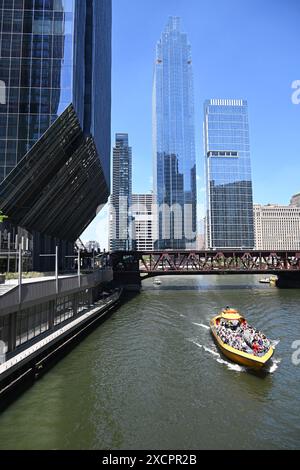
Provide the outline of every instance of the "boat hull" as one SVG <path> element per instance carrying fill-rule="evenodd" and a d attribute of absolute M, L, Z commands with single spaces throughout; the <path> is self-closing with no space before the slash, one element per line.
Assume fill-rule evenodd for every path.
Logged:
<path fill-rule="evenodd" d="M 274 349 L 272 346 L 269 350 L 264 356 L 257 356 L 240 351 L 229 346 L 224 343 L 219 337 L 216 332 L 216 320 L 222 318 L 219 316 L 211 320 L 210 324 L 211 332 L 216 343 L 222 353 L 229 359 L 233 362 L 237 363 L 248 368 L 259 369 L 266 367 L 269 363 L 274 353 Z"/>

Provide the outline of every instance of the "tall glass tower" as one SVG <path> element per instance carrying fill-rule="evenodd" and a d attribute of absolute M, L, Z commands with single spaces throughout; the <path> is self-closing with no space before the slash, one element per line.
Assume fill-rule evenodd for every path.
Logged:
<path fill-rule="evenodd" d="M 205 102 L 204 111 L 204 134 L 207 184 L 207 248 L 212 249 L 254 249 L 254 225 L 252 184 L 249 137 L 248 110 L 247 100 L 238 100 L 214 99 Z"/>
<path fill-rule="evenodd" d="M 110 251 L 127 251 L 133 249 L 133 236 L 132 238 L 133 223 L 130 212 L 132 201 L 132 149 L 129 144 L 128 134 L 118 133 L 116 136 L 115 146 L 113 150 L 113 175 L 112 194 L 110 200 Z"/>
<path fill-rule="evenodd" d="M 154 159 L 154 201 L 156 205 L 157 217 L 157 236 L 156 249 L 183 249 L 195 246 L 196 236 L 196 168 L 195 145 L 194 103 L 193 78 L 191 48 L 186 34 L 181 31 L 179 17 L 170 17 L 167 25 L 157 45 L 153 93 L 153 137 Z"/>

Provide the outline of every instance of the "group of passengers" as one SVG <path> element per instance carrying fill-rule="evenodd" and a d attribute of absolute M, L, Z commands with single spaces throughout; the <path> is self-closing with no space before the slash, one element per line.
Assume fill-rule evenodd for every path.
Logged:
<path fill-rule="evenodd" d="M 217 325 L 216 331 L 221 340 L 226 344 L 238 350 L 258 356 L 266 354 L 270 347 L 270 342 L 265 335 L 251 327 L 246 320 L 239 321 L 237 320 L 229 320 L 221 319 Z"/>

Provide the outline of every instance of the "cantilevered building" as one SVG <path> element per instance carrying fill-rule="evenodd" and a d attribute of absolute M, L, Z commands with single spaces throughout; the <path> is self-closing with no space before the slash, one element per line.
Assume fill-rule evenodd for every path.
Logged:
<path fill-rule="evenodd" d="M 55 239 L 73 243 L 95 217 L 98 207 L 106 202 L 110 191 L 110 144 L 111 84 L 111 0 L 19 0 L 1 2 L 1 21 L 0 25 L 1 41 L 0 75 L 1 85 L 0 118 L 0 182 L 0 208 L 14 227 L 20 226 L 33 233 L 36 265 L 38 265 L 40 252 L 49 252 Z"/>
<path fill-rule="evenodd" d="M 167 25 L 157 45 L 153 94 L 153 137 L 154 159 L 154 201 L 157 206 L 158 222 L 158 240 L 155 248 L 165 249 L 182 249 L 195 246 L 196 238 L 196 174 L 195 151 L 194 102 L 191 48 L 186 34 L 181 31 L 179 17 L 170 17 Z"/>
<path fill-rule="evenodd" d="M 205 102 L 204 117 L 205 115 L 204 128 L 205 156 L 206 164 L 207 206 L 207 219 L 206 223 L 207 231 L 206 237 L 208 249 L 254 249 L 253 199 L 250 154 L 248 112 L 247 101 L 231 99 L 213 99 Z"/>

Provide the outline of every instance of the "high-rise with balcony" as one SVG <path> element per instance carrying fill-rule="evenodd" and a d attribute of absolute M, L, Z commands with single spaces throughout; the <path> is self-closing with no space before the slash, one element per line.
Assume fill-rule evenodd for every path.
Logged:
<path fill-rule="evenodd" d="M 51 243 L 46 237 L 73 243 L 95 217 L 99 206 L 107 201 L 110 190 L 110 176 L 111 74 L 111 34 L 112 12 L 111 0 L 0 0 L 0 32 L 1 38 L 0 79 L 1 83 L 0 110 L 0 184 L 0 208 L 8 217 L 12 228 L 22 227 L 34 234 L 34 247 L 38 249 L 37 253 L 52 251 Z M 41 259 L 37 254 L 36 261 Z"/>
<path fill-rule="evenodd" d="M 213 99 L 205 102 L 204 113 L 204 137 L 205 147 L 207 198 L 207 232 L 206 237 L 208 249 L 254 249 L 253 198 L 250 153 L 248 111 L 247 101 L 232 99 Z"/>
<path fill-rule="evenodd" d="M 196 238 L 196 170 L 193 75 L 191 48 L 186 34 L 181 31 L 180 18 L 176 17 L 170 17 L 166 27 L 157 45 L 156 54 L 153 93 L 153 139 L 154 161 L 154 201 L 157 207 L 157 215 L 158 239 L 154 247 L 162 249 L 182 249 L 195 246 Z"/>
<path fill-rule="evenodd" d="M 132 149 L 129 145 L 128 133 L 117 133 L 115 144 L 113 151 L 113 169 L 112 194 L 110 200 L 109 243 L 111 251 L 127 251 L 133 249 L 133 233 L 134 229 L 132 217 L 130 211 L 132 200 Z"/>

